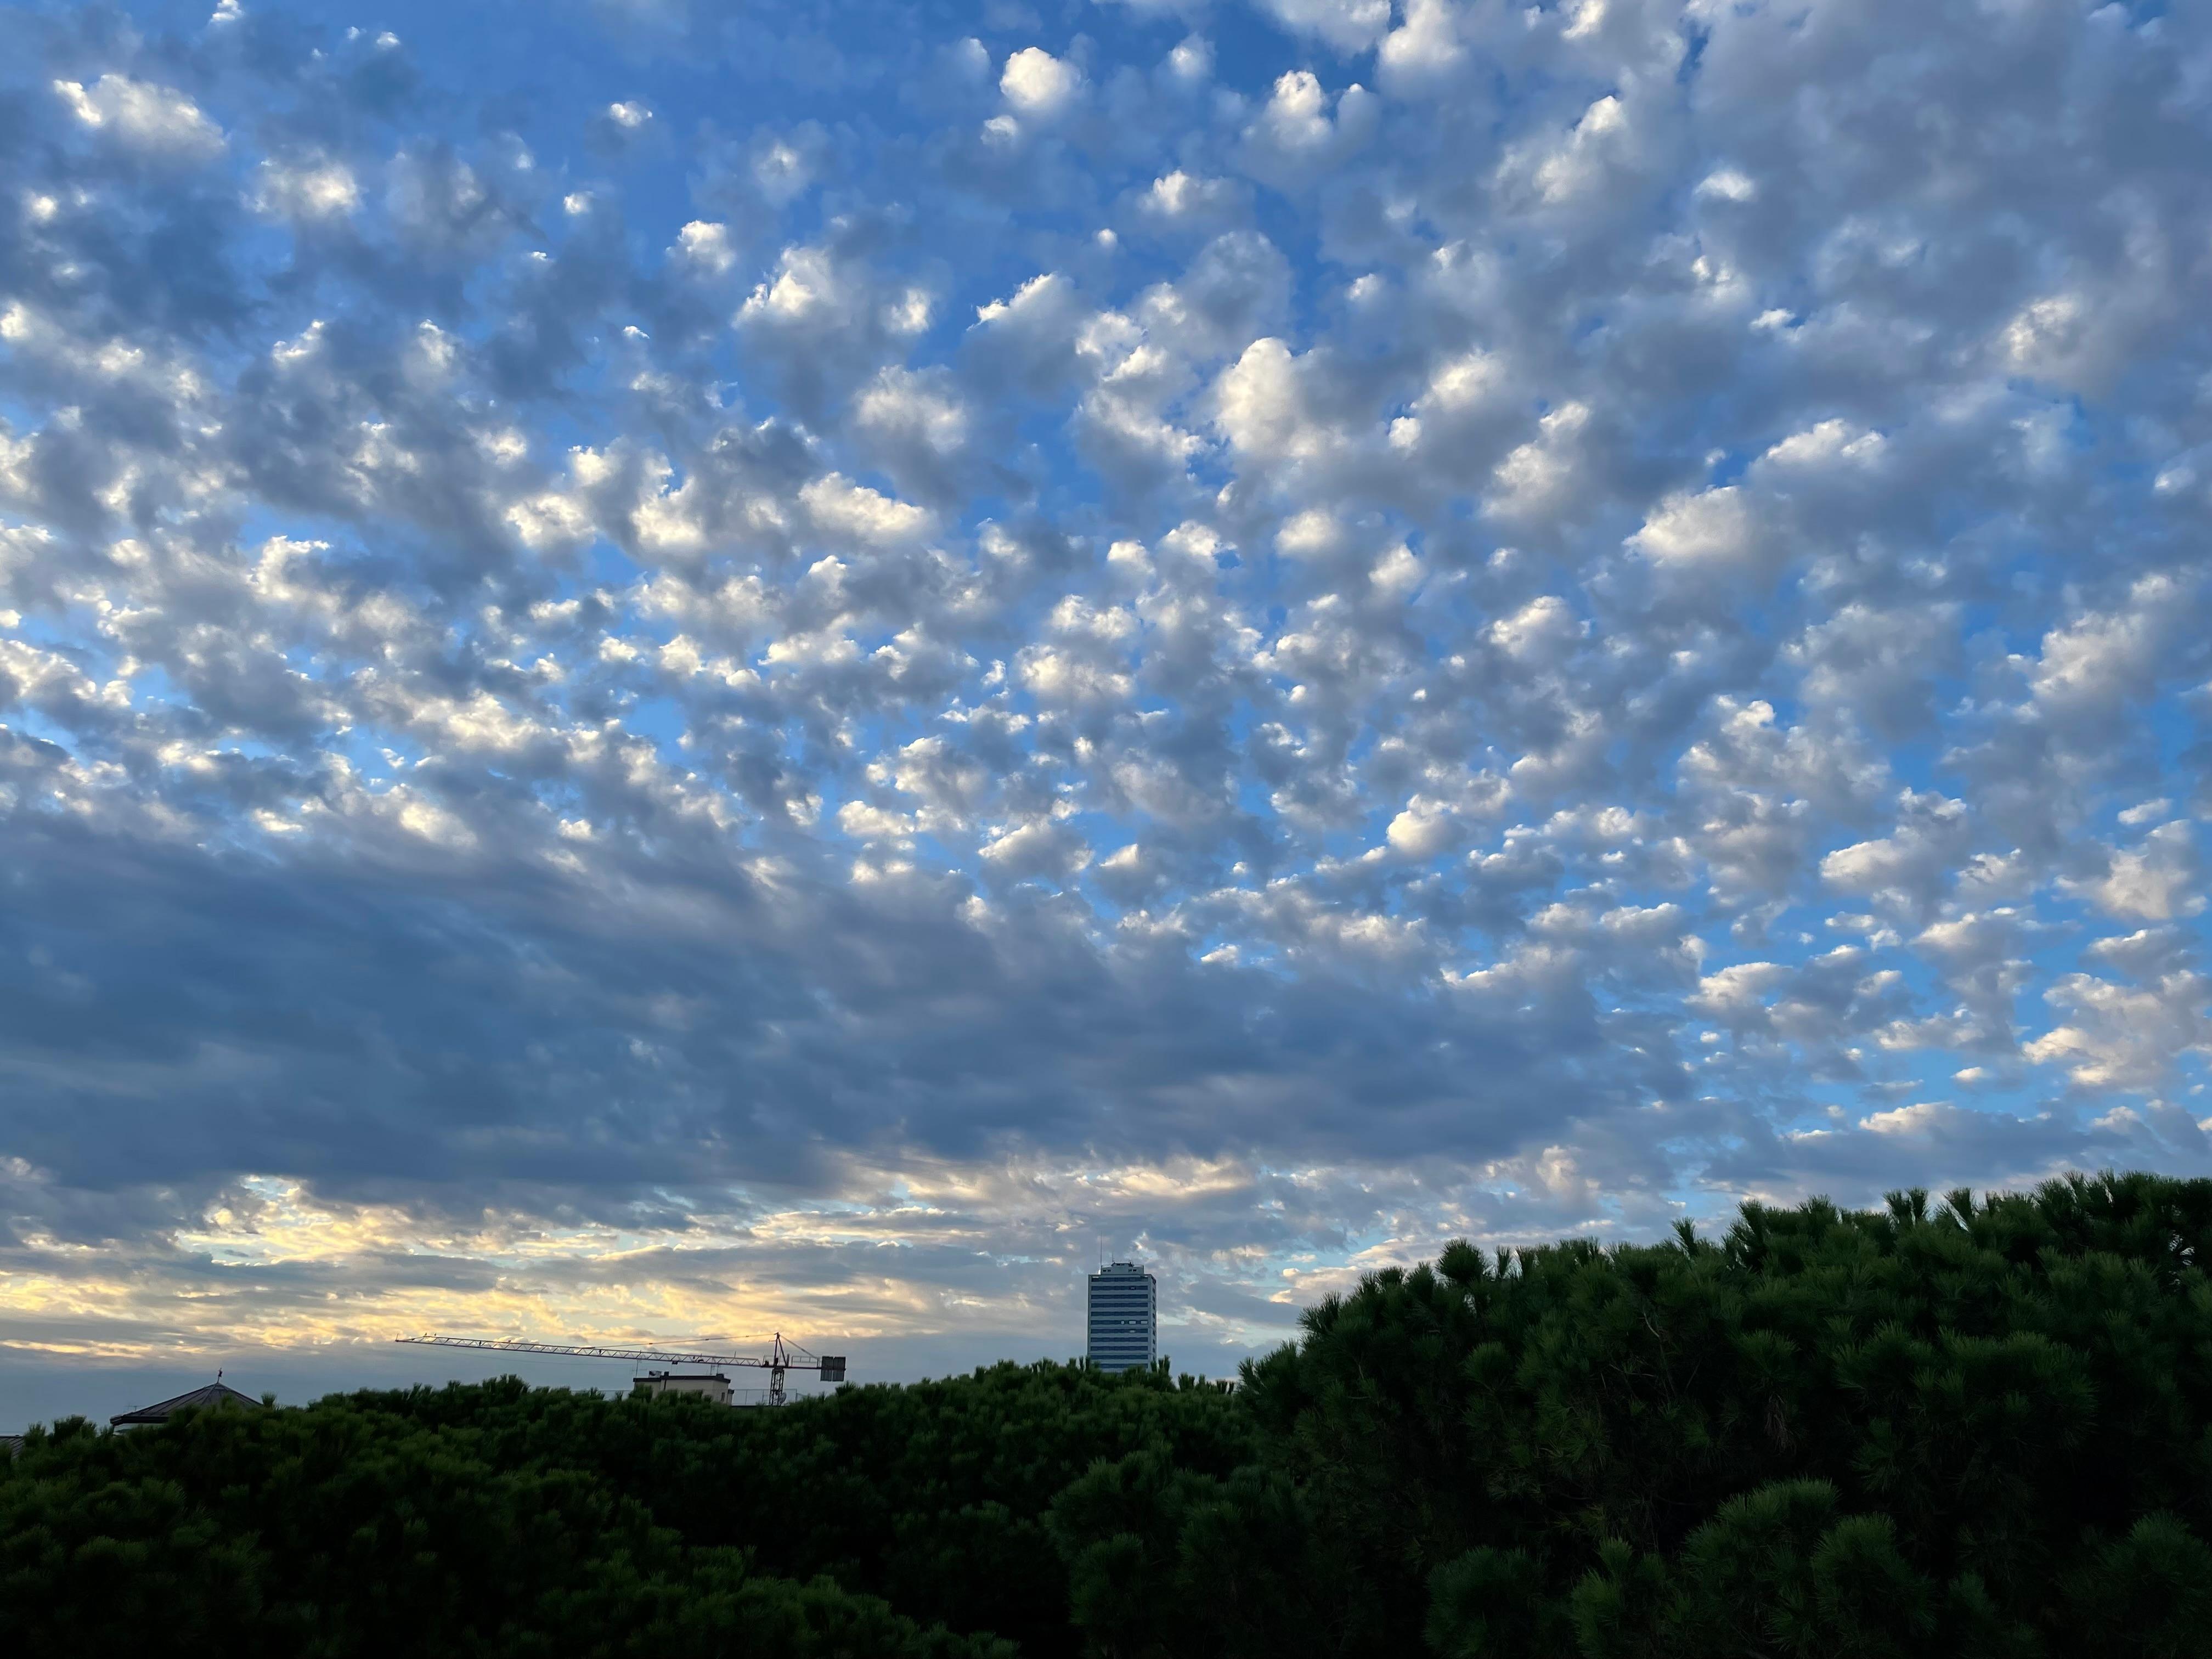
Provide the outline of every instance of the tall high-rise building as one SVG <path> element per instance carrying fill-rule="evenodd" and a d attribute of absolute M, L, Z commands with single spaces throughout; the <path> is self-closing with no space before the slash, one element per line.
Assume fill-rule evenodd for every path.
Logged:
<path fill-rule="evenodd" d="M 1116 1372 L 1152 1365 L 1157 1358 L 1157 1288 L 1153 1276 L 1134 1262 L 1115 1261 L 1089 1277 L 1087 1358 L 1100 1371 Z"/>

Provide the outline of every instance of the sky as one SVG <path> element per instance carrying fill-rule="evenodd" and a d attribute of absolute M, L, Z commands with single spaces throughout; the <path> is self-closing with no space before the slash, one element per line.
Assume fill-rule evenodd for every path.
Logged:
<path fill-rule="evenodd" d="M 1160 1277 L 1163 1351 L 1216 1376 L 1291 1335 L 1300 1307 L 1449 1240 L 1643 1239 L 1760 1200 L 2021 1184 L 2073 1169 L 2212 1173 L 2203 840 L 2212 794 L 2212 9 L 2141 0 L 994 0 L 993 4 L 200 1 L 0 13 L 0 1420 L 119 1409 L 207 1375 L 284 1395 L 493 1370 L 390 1340 L 414 1331 L 733 1346 L 781 1332 L 878 1381 L 1080 1351 L 1082 1279 L 1102 1256 L 1139 1255 Z M 625 1376 L 549 1361 L 524 1374 L 588 1387 Z"/>

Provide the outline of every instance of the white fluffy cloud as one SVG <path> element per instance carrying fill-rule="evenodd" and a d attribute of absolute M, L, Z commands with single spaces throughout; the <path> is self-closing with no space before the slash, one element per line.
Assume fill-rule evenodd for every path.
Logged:
<path fill-rule="evenodd" d="M 1024 48 L 1009 55 L 1000 76 L 1000 89 L 1010 106 L 1020 114 L 1035 118 L 1048 118 L 1061 113 L 1075 98 L 1083 82 L 1079 67 L 1039 47 Z"/>
<path fill-rule="evenodd" d="M 52 90 L 80 124 L 152 157 L 189 161 L 204 161 L 223 150 L 224 133 L 189 97 L 169 87 L 134 79 L 122 73 L 102 74 L 89 88 L 76 81 L 56 79 Z"/>

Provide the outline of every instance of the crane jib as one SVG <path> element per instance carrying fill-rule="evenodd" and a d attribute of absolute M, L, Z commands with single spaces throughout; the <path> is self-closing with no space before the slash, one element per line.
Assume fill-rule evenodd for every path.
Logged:
<path fill-rule="evenodd" d="M 426 1334 L 394 1339 L 400 1343 L 467 1349 L 648 1363 L 761 1368 L 779 1372 L 787 1370 L 817 1371 L 823 1382 L 845 1381 L 846 1361 L 843 1356 L 817 1356 L 784 1342 L 778 1334 L 769 1356 L 726 1354 L 644 1348 L 551 1344 L 514 1339 L 478 1339 Z"/>

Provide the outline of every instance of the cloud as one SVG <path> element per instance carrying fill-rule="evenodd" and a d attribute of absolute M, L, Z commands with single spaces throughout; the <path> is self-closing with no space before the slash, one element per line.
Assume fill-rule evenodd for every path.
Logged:
<path fill-rule="evenodd" d="M 2203 878 L 2190 824 L 2175 821 L 2152 830 L 2138 849 L 2113 852 L 2105 874 L 2094 879 L 2061 884 L 2088 897 L 2110 916 L 2162 921 L 2200 913 L 2204 907 Z"/>
<path fill-rule="evenodd" d="M 1034 119 L 1049 119 L 1060 114 L 1076 98 L 1083 83 L 1079 68 L 1034 46 L 1010 53 L 1002 71 L 999 86 L 1007 103 L 1018 114 Z"/>
<path fill-rule="evenodd" d="M 1287 29 L 1297 33 L 1312 35 L 1340 50 L 1350 52 L 1372 46 L 1389 27 L 1391 11 L 1388 0 L 1262 0 L 1263 9 Z"/>
<path fill-rule="evenodd" d="M 1401 24 L 1382 40 L 1376 53 L 1384 87 L 1388 91 L 1418 93 L 1444 79 L 1465 59 L 1465 50 L 1458 37 L 1459 14 L 1449 0 L 1408 0 L 1403 9 Z"/>
<path fill-rule="evenodd" d="M 80 124 L 152 157 L 185 163 L 206 161 L 224 150 L 224 133 L 190 98 L 173 88 L 112 72 L 101 75 L 89 89 L 78 81 L 58 79 L 52 83 L 53 92 Z"/>
<path fill-rule="evenodd" d="M 1743 567 L 1756 560 L 1760 543 L 1758 530 L 1738 486 L 1725 486 L 1692 495 L 1672 496 L 1662 504 L 1630 541 L 1631 545 L 1662 564 L 1725 568 Z"/>
<path fill-rule="evenodd" d="M 362 199 L 359 182 L 348 167 L 324 157 L 307 155 L 289 161 L 264 161 L 258 169 L 253 199 L 258 210 L 290 218 L 310 221 L 340 217 L 353 212 Z"/>
<path fill-rule="evenodd" d="M 1318 385 L 1320 365 L 1295 353 L 1282 339 L 1270 337 L 1254 341 L 1221 375 L 1216 389 L 1216 424 L 1231 447 L 1260 460 L 1306 461 L 1324 459 L 1345 442 L 1341 429 L 1330 421 L 1327 395 Z"/>
<path fill-rule="evenodd" d="M 2075 1164 L 2208 1166 L 2203 840 L 2210 360 L 2187 325 L 2212 193 L 2212 23 L 2190 8 L 1735 8 L 1275 3 L 1260 34 L 1194 5 L 1095 7 L 1066 44 L 972 38 L 870 0 L 830 39 L 800 13 L 737 32 L 712 7 L 553 8 L 523 76 L 465 15 L 421 43 L 228 19 L 184 42 L 147 26 L 34 31 L 16 53 L 23 141 L 0 150 L 0 1295 L 11 1330 L 114 1352 L 206 1347 L 228 1322 L 276 1340 L 355 1342 L 436 1322 L 653 1334 L 833 1328 L 969 1358 L 1043 1343 L 1097 1234 L 1161 1262 L 1187 1335 L 1223 1358 L 1275 1339 L 1297 1298 L 1449 1237 L 1647 1232 L 1739 1198 L 2021 1179 Z"/>

